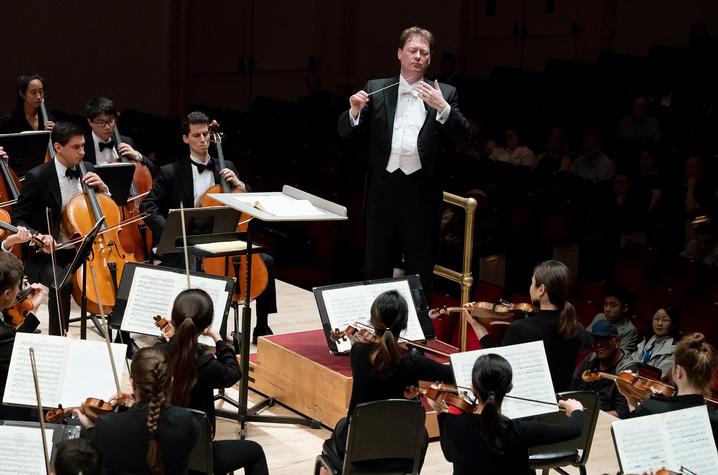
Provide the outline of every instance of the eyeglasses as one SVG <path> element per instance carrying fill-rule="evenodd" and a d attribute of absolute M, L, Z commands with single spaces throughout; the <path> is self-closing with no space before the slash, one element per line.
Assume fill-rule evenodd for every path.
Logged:
<path fill-rule="evenodd" d="M 105 120 L 92 120 L 92 123 L 97 126 L 101 127 L 112 126 L 116 123 L 114 117 L 113 119 Z"/>
<path fill-rule="evenodd" d="M 653 322 L 670 323 L 672 322 L 671 318 L 667 317 L 662 317 L 658 316 L 660 317 L 653 317 Z"/>

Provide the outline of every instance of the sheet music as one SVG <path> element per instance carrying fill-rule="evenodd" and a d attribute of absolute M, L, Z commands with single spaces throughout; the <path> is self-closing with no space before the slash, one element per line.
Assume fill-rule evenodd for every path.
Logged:
<path fill-rule="evenodd" d="M 371 305 L 379 294 L 389 290 L 396 290 L 406 299 L 408 306 L 408 320 L 407 327 L 400 336 L 413 340 L 424 340 L 425 336 L 420 324 L 407 279 L 389 282 L 364 285 L 360 285 L 324 290 L 322 294 L 332 329 L 346 330 L 347 326 L 360 322 L 370 326 L 370 313 Z M 336 341 L 337 349 L 340 353 L 350 351 L 351 341 Z"/>
<path fill-rule="evenodd" d="M 35 355 L 41 398 L 44 407 L 56 407 L 60 403 L 64 384 L 67 356 L 69 352 L 69 340 L 63 337 L 23 333 L 16 333 L 8 374 L 8 377 L 2 403 L 36 406 L 36 397 L 28 347 L 33 347 Z"/>
<path fill-rule="evenodd" d="M 246 197 L 236 195 L 236 200 L 245 203 L 247 203 L 259 209 L 276 216 L 286 216 L 290 217 L 299 216 L 321 216 L 326 213 L 316 208 L 312 203 L 307 200 L 296 199 L 280 194 L 275 194 L 258 197 L 254 196 Z"/>
<path fill-rule="evenodd" d="M 0 430 L 0 465 L 0 475 L 34 475 L 46 473 L 45 466 L 41 433 L 39 428 L 10 426 L 1 425 Z M 45 429 L 48 448 L 48 454 L 52 453 L 53 430 Z"/>
<path fill-rule="evenodd" d="M 623 471 L 627 473 L 641 473 L 646 470 L 664 467 L 676 471 L 682 466 L 701 475 L 718 475 L 718 457 L 706 406 L 698 406 L 691 408 L 659 414 L 616 421 L 612 423 L 612 432 Z"/>
<path fill-rule="evenodd" d="M 82 368 L 82 371 L 68 371 L 65 380 L 61 404 L 65 407 L 71 407 L 80 406 L 89 397 L 96 397 L 107 401 L 116 394 L 117 390 L 109 359 L 106 342 L 81 340 L 71 340 L 70 350 L 67 363 L 67 368 Z M 127 348 L 125 344 L 113 344 L 111 346 L 117 372 L 121 383 L 123 374 L 125 357 Z"/>
<path fill-rule="evenodd" d="M 479 356 L 492 353 L 501 355 L 510 363 L 513 373 L 513 388 L 509 395 L 549 402 L 555 402 L 556 398 L 542 340 L 533 342 L 452 354 L 451 361 L 457 386 L 471 387 L 471 375 L 474 363 Z M 551 406 L 508 398 L 503 399 L 502 408 L 502 414 L 512 419 L 554 412 L 559 409 Z"/>
<path fill-rule="evenodd" d="M 246 250 L 247 246 L 246 241 L 237 240 L 232 241 L 223 241 L 208 243 L 194 244 L 193 247 L 202 250 L 215 253 L 234 252 L 238 252 Z"/>
<path fill-rule="evenodd" d="M 153 316 L 158 315 L 170 317 L 173 304 L 177 295 L 186 288 L 186 275 L 161 269 L 156 269 L 145 267 L 135 267 L 133 282 L 127 300 L 126 308 L 120 330 L 156 336 L 160 336 L 161 330 L 155 326 Z M 225 289 L 226 281 L 221 279 L 215 279 L 192 275 L 190 279 L 192 287 L 205 290 L 210 296 L 214 304 L 214 315 L 211 327 L 218 331 L 221 326 L 224 311 L 229 295 Z M 214 347 L 214 342 L 210 337 L 200 336 L 199 342 Z"/>

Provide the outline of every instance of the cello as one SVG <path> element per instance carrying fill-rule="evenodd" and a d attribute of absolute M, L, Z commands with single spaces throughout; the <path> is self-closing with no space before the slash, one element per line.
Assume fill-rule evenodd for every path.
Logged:
<path fill-rule="evenodd" d="M 234 303 L 242 302 L 247 298 L 251 301 L 257 297 L 266 289 L 268 282 L 268 271 L 260 255 L 255 253 L 251 255 L 251 288 L 247 293 L 245 278 L 240 278 L 246 274 L 246 255 L 229 257 L 206 258 L 204 262 L 204 270 L 207 274 L 226 276 L 234 276 L 234 266 L 239 259 L 238 283 L 235 287 L 233 298 Z M 245 192 L 246 190 L 241 187 L 232 187 L 225 178 L 221 176 L 221 183 L 214 185 L 208 189 L 200 199 L 200 207 L 220 206 L 223 205 L 208 195 L 218 193 Z M 215 143 L 218 156 L 219 170 L 226 168 L 222 145 L 222 138 L 219 132 L 219 125 L 215 119 L 209 125 L 211 140 Z M 235 231 L 240 232 L 247 232 L 248 222 L 242 215 Z"/>
<path fill-rule="evenodd" d="M 105 307 L 111 309 L 114 305 L 116 292 L 126 261 L 133 261 L 132 255 L 125 251 L 119 237 L 120 229 L 115 227 L 120 224 L 120 212 L 118 206 L 108 195 L 102 194 L 97 195 L 93 189 L 81 180 L 83 191 L 71 198 L 62 211 L 62 224 L 66 235 L 72 237 L 89 233 L 100 219 L 104 216 L 106 220 L 93 244 L 93 258 L 88 260 L 87 264 L 97 277 L 96 283 L 88 281 L 86 286 L 87 308 L 93 314 L 100 312 L 99 300 L 105 303 Z M 75 302 L 81 305 L 83 284 L 83 267 L 74 274 L 73 296 Z M 87 173 L 84 163 L 80 162 L 79 167 L 83 178 Z"/>
<path fill-rule="evenodd" d="M 16 174 L 9 166 L 7 162 L 7 156 L 4 152 L 0 152 L 0 172 L 2 176 L 0 180 L 0 208 L 10 207 L 16 203 L 19 195 L 19 180 Z"/>
<path fill-rule="evenodd" d="M 56 152 L 53 146 L 52 137 L 50 136 L 48 140 L 48 151 L 45 157 L 45 162 L 56 158 Z M 46 109 L 44 97 L 40 104 L 40 111 L 43 120 L 43 124 L 47 124 L 49 121 L 49 116 Z"/>
<path fill-rule="evenodd" d="M 121 142 L 121 136 L 116 125 L 112 135 L 115 142 L 115 149 L 119 161 L 123 163 L 132 163 L 135 167 L 128 200 L 126 204 L 120 209 L 122 220 L 128 221 L 141 215 L 140 206 L 142 199 L 152 189 L 152 177 L 150 171 L 141 162 L 127 159 L 117 148 Z M 122 247 L 129 253 L 133 255 L 135 261 L 144 262 L 149 259 L 148 242 L 152 242 L 151 233 L 142 219 L 126 226 L 120 236 Z"/>

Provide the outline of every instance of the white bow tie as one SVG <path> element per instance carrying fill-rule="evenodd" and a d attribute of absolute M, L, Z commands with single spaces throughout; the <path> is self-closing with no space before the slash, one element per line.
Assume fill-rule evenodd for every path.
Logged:
<path fill-rule="evenodd" d="M 416 87 L 402 84 L 400 84 L 398 90 L 399 95 L 408 94 L 412 95 L 415 98 L 419 96 L 419 94 Z"/>

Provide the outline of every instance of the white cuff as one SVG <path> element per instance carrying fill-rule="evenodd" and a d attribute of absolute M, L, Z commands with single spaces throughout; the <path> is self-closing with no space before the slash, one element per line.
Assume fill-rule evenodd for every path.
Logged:
<path fill-rule="evenodd" d="M 6 249 L 5 244 L 5 240 L 4 240 L 0 243 L 0 247 L 1 247 L 3 252 L 12 252 L 12 248 L 10 249 Z"/>
<path fill-rule="evenodd" d="M 359 121 L 361 113 L 361 112 L 358 114 L 356 118 L 352 117 L 351 108 L 349 112 L 350 124 L 351 122 L 352 127 L 359 125 Z"/>
<path fill-rule="evenodd" d="M 444 124 L 447 120 L 450 114 L 451 108 L 450 104 L 447 103 L 446 107 L 445 107 L 441 113 L 437 114 L 436 119 L 439 123 Z"/>

